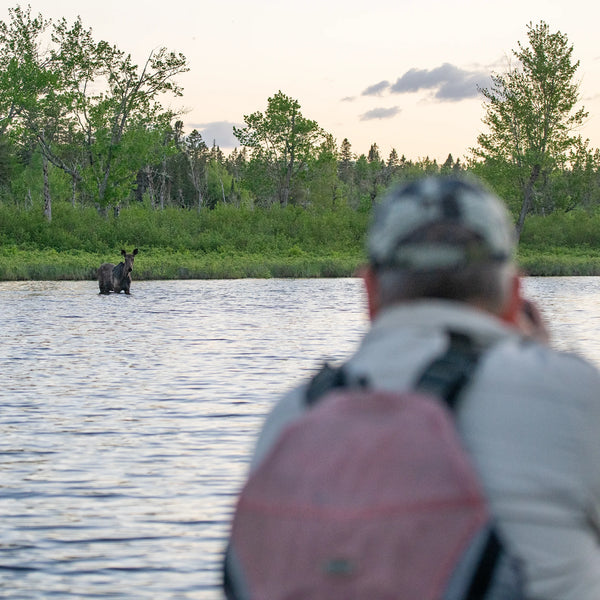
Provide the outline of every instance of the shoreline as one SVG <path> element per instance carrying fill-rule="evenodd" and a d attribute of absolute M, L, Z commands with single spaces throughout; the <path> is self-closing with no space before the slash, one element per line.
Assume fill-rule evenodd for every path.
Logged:
<path fill-rule="evenodd" d="M 330 256 L 321 256 L 300 251 L 293 255 L 284 256 L 178 252 L 140 248 L 140 252 L 136 259 L 132 275 L 134 280 L 237 279 L 250 278 L 322 278 L 355 277 L 364 261 L 363 255 L 334 254 Z M 0 281 L 27 281 L 96 280 L 96 270 L 101 263 L 112 260 L 115 264 L 121 260 L 116 251 L 113 257 L 77 251 L 59 252 L 52 250 L 19 250 L 13 248 L 0 248 Z M 600 254 L 586 249 L 557 249 L 540 253 L 528 248 L 519 250 L 518 263 L 526 276 L 600 276 Z"/>

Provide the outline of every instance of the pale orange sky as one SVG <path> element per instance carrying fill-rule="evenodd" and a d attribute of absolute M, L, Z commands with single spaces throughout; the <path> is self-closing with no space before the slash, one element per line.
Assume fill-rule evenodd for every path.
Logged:
<path fill-rule="evenodd" d="M 91 27 L 95 38 L 107 40 L 142 63 L 152 49 L 163 46 L 186 55 L 191 71 L 178 78 L 184 89 L 184 98 L 166 102 L 170 107 L 187 109 L 183 117 L 186 133 L 198 128 L 209 146 L 215 141 L 226 152 L 238 144 L 231 131 L 232 125 L 243 125 L 243 115 L 265 110 L 268 98 L 279 90 L 299 101 L 303 115 L 314 120 L 340 143 L 347 136 L 355 153 L 367 153 L 372 143 L 377 143 L 385 159 L 392 148 L 412 160 L 428 156 L 442 162 L 450 152 L 456 158 L 463 158 L 482 130 L 482 97 L 476 95 L 476 83 L 487 85 L 489 73 L 503 71 L 511 51 L 527 41 L 526 24 L 546 20 L 552 31 L 561 30 L 574 46 L 574 58 L 582 62 L 577 73 L 583 104 L 591 115 L 580 133 L 590 139 L 592 147 L 600 147 L 600 48 L 596 41 L 600 10 L 597 3 L 586 0 L 386 0 L 370 3 L 363 0 L 306 0 L 298 4 L 272 0 L 108 0 L 91 2 L 78 0 L 31 0 L 32 13 L 55 19 L 64 17 L 70 22 L 79 14 L 85 27 Z M 2 0 L 1 18 L 7 18 L 7 9 L 16 4 Z"/>

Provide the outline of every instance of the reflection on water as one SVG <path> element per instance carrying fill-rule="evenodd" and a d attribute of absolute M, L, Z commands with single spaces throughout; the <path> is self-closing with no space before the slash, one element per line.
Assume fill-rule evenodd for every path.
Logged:
<path fill-rule="evenodd" d="M 248 452 L 262 418 L 277 397 L 295 381 L 313 371 L 323 359 L 341 360 L 352 351 L 367 325 L 360 281 L 353 279 L 330 280 L 277 280 L 134 282 L 131 295 L 99 296 L 95 282 L 34 282 L 0 283 L 0 312 L 2 323 L 0 418 L 0 590 L 5 598 L 87 598 L 98 597 L 218 600 L 219 561 L 232 504 L 247 465 Z M 600 347 L 598 343 L 600 281 L 595 278 L 527 279 L 526 293 L 541 302 L 559 347 L 579 351 L 600 365 Z"/>

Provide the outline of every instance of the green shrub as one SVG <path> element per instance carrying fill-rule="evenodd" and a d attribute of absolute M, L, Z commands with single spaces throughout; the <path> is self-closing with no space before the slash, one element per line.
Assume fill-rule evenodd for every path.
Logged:
<path fill-rule="evenodd" d="M 267 208 L 239 207 L 220 204 L 213 210 L 190 210 L 174 208 L 155 210 L 142 204 L 123 208 L 118 216 L 111 213 L 104 217 L 94 208 L 83 208 L 64 201 L 54 203 L 52 222 L 45 221 L 40 205 L 25 209 L 0 203 L 0 279 L 91 279 L 102 262 L 119 262 L 121 249 L 140 248 L 134 269 L 134 279 L 273 277 L 335 277 L 352 275 L 364 259 L 364 241 L 369 215 L 344 206 L 322 210 L 275 206 Z M 573 211 L 568 213 L 554 213 L 548 217 L 532 216 L 526 220 L 519 250 L 519 263 L 524 270 L 533 275 L 600 275 L 600 214 Z"/>

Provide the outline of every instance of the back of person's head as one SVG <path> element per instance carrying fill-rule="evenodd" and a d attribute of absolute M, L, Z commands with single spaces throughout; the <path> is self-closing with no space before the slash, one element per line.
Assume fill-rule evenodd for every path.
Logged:
<path fill-rule="evenodd" d="M 383 307 L 397 302 L 425 298 L 447 299 L 470 303 L 495 313 L 500 312 L 509 292 L 510 282 L 515 273 L 513 259 L 515 244 L 514 227 L 503 203 L 490 191 L 475 179 L 435 176 L 420 179 L 392 190 L 376 208 L 368 237 L 367 248 L 369 264 L 378 281 L 378 305 Z"/>

